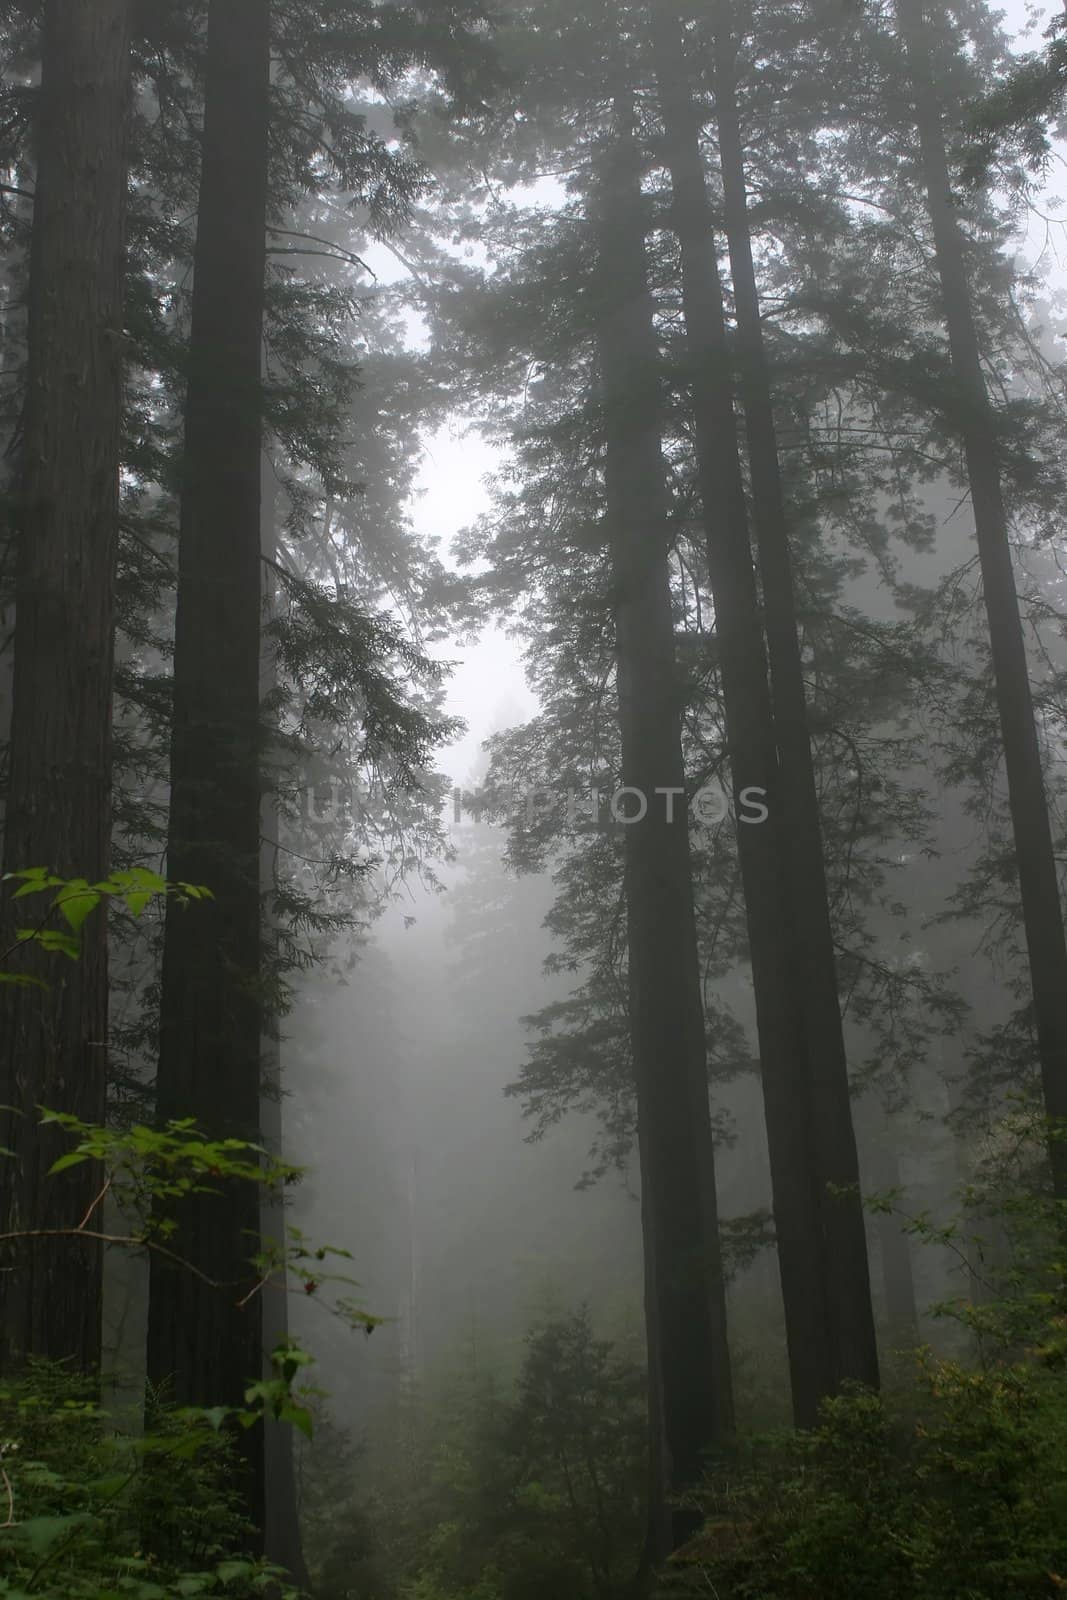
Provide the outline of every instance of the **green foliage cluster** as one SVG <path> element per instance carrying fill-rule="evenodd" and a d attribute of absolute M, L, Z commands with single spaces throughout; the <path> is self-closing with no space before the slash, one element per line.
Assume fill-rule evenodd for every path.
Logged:
<path fill-rule="evenodd" d="M 279 1600 L 292 1593 L 279 1569 L 243 1554 L 255 1536 L 241 1519 L 233 1452 L 236 1433 L 257 1426 L 289 1425 L 312 1437 L 308 1390 L 295 1388 L 314 1358 L 295 1341 L 287 1338 L 272 1353 L 272 1375 L 249 1379 L 242 1406 L 172 1408 L 157 1396 L 148 1432 L 140 1437 L 101 1405 L 94 1386 L 58 1365 L 39 1363 L 0 1390 L 0 1595 L 69 1597 L 74 1600 L 149 1600 L 217 1593 L 240 1597 L 266 1593 Z M 139 1125 L 115 1129 L 84 1123 L 66 1114 L 45 1113 L 43 1121 L 61 1124 L 74 1145 L 52 1165 L 53 1174 L 91 1160 L 104 1175 L 99 1200 L 108 1192 L 117 1200 L 127 1232 L 102 1234 L 89 1227 L 97 1207 L 68 1231 L 131 1250 L 161 1251 L 191 1272 L 198 1270 L 175 1252 L 169 1218 L 158 1210 L 162 1200 L 213 1192 L 219 1183 L 250 1182 L 265 1188 L 296 1182 L 301 1170 L 272 1158 L 261 1147 L 235 1139 L 209 1141 L 189 1118 L 155 1129 Z M 344 1324 L 370 1332 L 378 1322 L 343 1291 L 359 1287 L 351 1277 L 331 1270 L 331 1259 L 349 1252 L 313 1244 L 295 1227 L 282 1242 L 266 1240 L 250 1264 L 256 1276 L 248 1295 L 286 1291 L 286 1270 L 298 1275 L 301 1293 L 318 1296 Z"/>
<path fill-rule="evenodd" d="M 631 1588 L 643 1545 L 646 1448 L 643 1370 L 594 1333 L 588 1309 L 535 1324 L 526 1337 L 522 1366 L 509 1395 L 483 1382 L 465 1390 L 457 1411 L 455 1388 L 430 1438 L 413 1437 L 402 1421 L 387 1446 L 397 1460 L 372 1459 L 374 1489 L 338 1515 L 337 1488 L 360 1481 L 359 1463 L 334 1447 L 334 1460 L 309 1458 L 309 1489 L 301 1504 L 309 1528 L 328 1534 L 318 1561 L 322 1600 L 338 1600 L 347 1592 L 344 1577 L 358 1570 L 366 1586 L 350 1589 L 363 1600 L 622 1600 Z"/>
<path fill-rule="evenodd" d="M 1067 1590 L 1067 1316 L 1055 1204 L 1043 1192 L 1018 1188 L 990 1209 L 991 1185 L 1018 1164 L 1019 1150 L 1039 1148 L 1040 1130 L 1031 1124 L 1028 1135 L 1015 1125 L 1016 1144 L 965 1194 L 961 1217 L 942 1228 L 915 1217 L 908 1230 L 927 1244 L 953 1247 L 969 1267 L 974 1294 L 935 1308 L 967 1334 L 968 1347 L 947 1358 L 924 1347 L 915 1353 L 907 1380 L 880 1395 L 856 1388 L 824 1403 L 820 1425 L 809 1432 L 771 1431 L 743 1440 L 728 1468 L 711 1471 L 698 1499 L 705 1518 L 702 1532 L 674 1557 L 656 1597 L 719 1594 L 738 1600 L 1017 1600 Z M 984 1242 L 973 1230 L 996 1220 L 1005 1247 L 1000 1264 L 982 1260 Z"/>
<path fill-rule="evenodd" d="M 48 953 L 59 953 L 77 961 L 81 951 L 80 935 L 84 922 L 102 904 L 116 904 L 137 919 L 155 899 L 173 896 L 183 903 L 213 898 L 208 888 L 186 883 L 171 883 L 157 873 L 141 866 L 113 872 L 107 879 L 93 883 L 83 878 L 62 878 L 39 866 L 4 875 L 4 881 L 15 881 L 20 886 L 11 893 L 12 901 L 46 893 L 52 896 L 47 907 L 32 926 L 16 928 L 14 946 L 0 955 L 5 960 L 22 946 L 33 945 Z M 43 979 L 30 973 L 0 971 L 0 982 L 20 986 L 47 987 Z M 48 926 L 57 917 L 62 926 Z"/>
<path fill-rule="evenodd" d="M 0 1393 L 0 1593 L 11 1600 L 168 1600 L 209 1594 L 244 1600 L 269 1593 L 277 1600 L 296 1595 L 277 1568 L 239 1553 L 249 1537 L 234 1494 L 233 1446 L 211 1417 L 195 1411 L 170 1412 L 150 1435 L 137 1437 L 101 1408 L 88 1385 L 58 1365 L 37 1364 L 19 1381 L 5 1383 Z"/>
<path fill-rule="evenodd" d="M 1033 1358 L 972 1371 L 960 1363 L 921 1358 L 915 1391 L 904 1403 L 857 1390 L 826 1403 L 821 1426 L 812 1432 L 770 1435 L 749 1443 L 740 1462 L 708 1485 L 705 1529 L 678 1556 L 661 1595 L 727 1593 L 735 1600 L 899 1600 L 1018 1600 L 1067 1588 L 1067 1398 L 1062 1339 L 1056 1360 Z"/>

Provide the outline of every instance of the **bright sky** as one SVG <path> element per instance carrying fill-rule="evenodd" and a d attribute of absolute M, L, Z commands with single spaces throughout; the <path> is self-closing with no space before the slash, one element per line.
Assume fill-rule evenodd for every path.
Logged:
<path fill-rule="evenodd" d="M 469 731 L 441 754 L 439 763 L 457 788 L 465 786 L 475 766 L 482 741 L 497 728 L 525 720 L 536 711 L 536 701 L 526 686 L 516 644 L 495 627 L 488 629 L 474 646 L 443 645 L 436 653 L 457 664 L 449 685 L 447 711 L 466 720 Z M 483 481 L 496 462 L 496 451 L 473 433 L 463 436 L 446 428 L 429 438 L 418 486 L 423 496 L 410 508 L 417 531 L 450 539 L 487 509 L 490 503 Z"/>

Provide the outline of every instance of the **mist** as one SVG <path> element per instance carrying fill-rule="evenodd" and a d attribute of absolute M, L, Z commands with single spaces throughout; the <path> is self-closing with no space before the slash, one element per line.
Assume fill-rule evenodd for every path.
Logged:
<path fill-rule="evenodd" d="M 1067 612 L 1063 225 L 1067 28 L 1056 10 L 899 0 L 871 6 L 682 0 L 51 0 L 0 6 L 0 420 L 5 468 L 0 543 L 0 1592 L 56 1600 L 270 1595 L 278 1600 L 1023 1600 L 1067 1587 L 1067 931 Z"/>

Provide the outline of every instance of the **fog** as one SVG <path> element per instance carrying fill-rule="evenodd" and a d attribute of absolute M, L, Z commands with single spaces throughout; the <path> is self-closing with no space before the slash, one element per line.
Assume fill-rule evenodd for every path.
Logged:
<path fill-rule="evenodd" d="M 978 1 L 627 0 L 48 0 L 0 7 L 0 427 L 5 465 L 0 547 L 0 1593 L 56 1600 L 176 1600 L 198 1594 L 307 1600 L 1021 1600 L 1067 1588 L 1067 523 L 1067 238 L 1058 181 L 1067 164 L 1067 12 Z"/>

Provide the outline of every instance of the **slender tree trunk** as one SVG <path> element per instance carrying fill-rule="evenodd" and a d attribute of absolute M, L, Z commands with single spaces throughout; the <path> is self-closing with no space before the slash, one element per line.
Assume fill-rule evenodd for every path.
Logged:
<path fill-rule="evenodd" d="M 668 1490 L 674 1495 L 699 1481 L 703 1452 L 727 1438 L 733 1423 L 723 1284 L 719 1253 L 703 1013 L 696 939 L 680 727 L 681 708 L 669 585 L 667 505 L 658 411 L 658 355 L 646 278 L 643 204 L 629 107 L 617 106 L 615 138 L 602 159 L 600 203 L 599 349 L 605 408 L 607 516 L 615 585 L 617 671 L 623 779 L 633 817 L 625 833 L 630 1017 L 642 1151 L 644 1198 L 652 1244 L 654 1305 L 650 1349 L 658 1351 Z M 672 1540 L 681 1543 L 695 1525 L 692 1513 L 672 1507 Z"/>
<path fill-rule="evenodd" d="M 264 1555 L 287 1572 L 295 1585 L 306 1590 L 311 1585 L 304 1557 L 298 1513 L 292 1427 L 269 1420 L 264 1438 L 265 1486 Z M 284 1150 L 281 1051 L 276 1034 L 265 1036 L 263 1054 L 264 1078 L 277 1092 L 265 1094 L 261 1110 L 262 1136 L 265 1149 L 280 1159 Z M 282 1275 L 263 1304 L 263 1370 L 266 1377 L 273 1376 L 271 1352 L 287 1341 L 289 1334 L 288 1304 L 285 1279 Z M 284 1244 L 286 1220 L 282 1199 L 277 1195 L 264 1200 L 261 1217 L 262 1237 Z"/>
<path fill-rule="evenodd" d="M 264 1554 L 268 1560 L 286 1570 L 295 1586 L 308 1591 L 311 1586 L 303 1551 L 299 1518 L 293 1428 L 270 1420 L 264 1438 L 265 1501 Z M 264 1147 L 278 1160 L 285 1152 L 283 1047 L 276 1018 L 266 1018 L 261 1048 L 261 1134 Z M 274 784 L 262 796 L 262 837 L 260 859 L 260 894 L 265 916 L 269 920 L 276 877 L 281 821 Z M 274 1376 L 270 1354 L 289 1339 L 287 1275 L 282 1270 L 263 1305 L 263 1371 L 266 1378 Z M 261 456 L 261 551 L 272 562 L 276 556 L 275 471 L 268 452 Z M 260 1224 L 263 1238 L 285 1247 L 287 1220 L 283 1194 L 273 1189 L 262 1196 Z M 268 702 L 278 682 L 273 655 L 265 649 L 261 661 L 260 701 Z M 273 567 L 263 562 L 264 614 L 273 616 L 277 602 Z"/>
<path fill-rule="evenodd" d="M 192 1116 L 213 1137 L 259 1138 L 261 1011 L 260 992 L 260 765 L 259 761 L 261 428 L 260 369 L 264 293 L 270 18 L 267 0 L 213 0 L 209 12 L 202 166 L 185 427 L 175 659 L 168 870 L 173 879 L 208 885 L 216 897 L 210 904 L 168 905 L 163 958 L 158 1103 L 159 1119 Z M 183 1202 L 173 1246 L 222 1289 L 154 1257 L 150 1277 L 148 1366 L 149 1380 L 188 1404 L 239 1404 L 262 1364 L 261 1299 L 256 1294 L 239 1306 L 255 1277 L 260 1195 L 253 1184 Z M 258 1528 L 263 1518 L 263 1433 L 257 1428 L 241 1431 L 246 1509 Z"/>
<path fill-rule="evenodd" d="M 959 396 L 959 423 L 974 518 L 989 633 L 1031 981 L 1044 1105 L 1054 1135 L 1049 1144 L 1055 1197 L 1067 1203 L 1067 950 L 1055 855 L 999 466 L 1000 447 L 995 415 L 988 394 L 974 319 L 963 232 L 954 203 L 937 90 L 922 0 L 899 0 L 898 15 L 911 81 L 923 179 L 926 190 L 953 373 Z"/>
<path fill-rule="evenodd" d="M 892 1343 L 915 1347 L 919 1341 L 919 1318 L 909 1236 L 899 1216 L 883 1212 L 876 1217 L 877 1237 L 881 1258 L 887 1329 Z M 885 1127 L 879 1145 L 875 1148 L 872 1182 L 877 1189 L 894 1190 L 900 1187 L 900 1167 L 891 1127 Z"/>
<path fill-rule="evenodd" d="M 647 1520 L 644 1545 L 629 1600 L 639 1600 L 647 1593 L 654 1572 L 671 1552 L 673 1541 L 667 1490 L 667 1449 L 664 1431 L 662 1368 L 662 1346 L 658 1325 L 657 1279 L 655 1255 L 655 1235 L 652 1221 L 651 1184 L 647 1171 L 647 1136 L 639 1124 L 638 1138 L 641 1191 L 641 1212 L 643 1255 L 643 1280 L 648 1383 L 648 1487 Z"/>
<path fill-rule="evenodd" d="M 735 812 L 755 996 L 780 1276 L 784 1306 L 794 1414 L 799 1426 L 813 1425 L 821 1398 L 835 1391 L 837 1376 L 828 1360 L 832 1347 L 811 1125 L 810 1086 L 788 880 L 783 861 L 782 809 L 773 716 L 737 432 L 722 292 L 700 141 L 700 124 L 683 51 L 681 17 L 668 2 L 656 9 L 653 38 L 661 115 L 666 133 L 664 154 L 673 187 L 672 223 L 679 242 L 696 443 Z M 746 822 L 742 794 L 754 788 L 769 812 L 764 823 Z"/>
<path fill-rule="evenodd" d="M 715 39 L 714 78 L 726 230 L 736 311 L 741 394 L 745 418 L 779 764 L 780 809 L 795 935 L 794 951 L 804 1008 L 810 1079 L 811 1121 L 828 1295 L 828 1360 L 837 1384 L 847 1378 L 878 1386 L 878 1367 L 865 1228 L 822 845 L 820 817 L 811 747 L 784 494 L 779 466 L 776 431 L 749 227 L 744 157 L 734 77 L 736 48 L 723 27 Z"/>
<path fill-rule="evenodd" d="M 122 328 L 130 59 L 130 0 L 49 0 L 44 9 L 36 194 L 31 251 L 28 373 L 21 451 L 10 773 L 3 859 L 5 872 L 42 865 L 65 877 L 103 878 L 109 869 L 111 823 L 111 699 L 122 404 Z M 3 986 L 0 1038 L 0 1104 L 16 1108 L 0 1117 L 0 1142 L 14 1154 L 0 1162 L 0 1230 L 75 1227 L 87 1213 L 102 1183 L 98 1167 L 89 1162 L 52 1181 L 46 1175 L 70 1139 L 36 1125 L 39 1104 L 100 1123 L 105 1105 L 108 1010 L 107 925 L 102 908 L 86 921 L 79 961 L 21 952 L 17 967 L 47 979 L 49 990 Z M 40 1239 L 11 1253 L 0 1271 L 0 1348 L 5 1362 L 28 1355 L 67 1359 L 86 1372 L 99 1365 L 102 1259 L 99 1244 Z M 4 909 L 5 949 L 17 924 L 37 922 L 41 903 L 32 899 Z"/>

